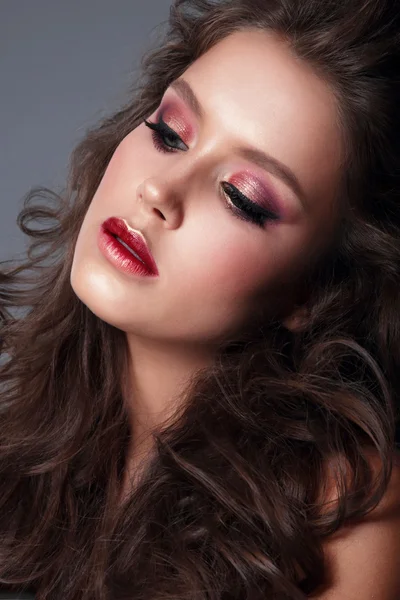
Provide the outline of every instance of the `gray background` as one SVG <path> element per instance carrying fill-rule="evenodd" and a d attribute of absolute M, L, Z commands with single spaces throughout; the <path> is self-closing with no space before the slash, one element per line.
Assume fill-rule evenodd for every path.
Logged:
<path fill-rule="evenodd" d="M 22 254 L 28 241 L 16 225 L 16 217 L 22 205 L 22 199 L 32 186 L 43 185 L 58 190 L 64 185 L 70 152 L 85 132 L 86 128 L 117 107 L 127 98 L 129 85 L 133 80 L 143 52 L 154 43 L 157 33 L 156 27 L 168 18 L 171 0 L 0 0 L 0 261 Z"/>

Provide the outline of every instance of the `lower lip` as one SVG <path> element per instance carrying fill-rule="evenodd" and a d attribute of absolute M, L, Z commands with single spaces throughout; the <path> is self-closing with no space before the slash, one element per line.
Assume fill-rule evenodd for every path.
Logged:
<path fill-rule="evenodd" d="M 154 273 L 149 270 L 145 265 L 125 248 L 117 239 L 101 226 L 98 235 L 98 245 L 100 250 L 107 260 L 114 266 L 121 271 L 130 275 L 134 275 L 155 277 Z"/>

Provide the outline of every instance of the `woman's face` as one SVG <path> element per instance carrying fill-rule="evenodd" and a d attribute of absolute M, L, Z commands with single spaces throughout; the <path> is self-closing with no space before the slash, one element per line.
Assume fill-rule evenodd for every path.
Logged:
<path fill-rule="evenodd" d="M 278 309 L 290 313 L 291 294 L 278 295 L 278 290 L 287 288 L 315 254 L 323 250 L 331 238 L 338 218 L 334 200 L 339 180 L 341 141 L 334 95 L 326 84 L 273 35 L 254 30 L 234 33 L 217 44 L 192 64 L 166 92 L 158 108 L 146 120 L 153 124 L 163 120 L 171 132 L 158 134 L 143 122 L 126 136 L 115 151 L 84 220 L 76 245 L 70 282 L 79 298 L 100 318 L 131 335 L 171 342 L 213 343 L 245 327 L 258 313 Z M 99 249 L 97 238 L 102 222 L 113 216 L 124 219 L 129 226 L 143 233 L 159 270 L 157 278 L 123 273 Z"/>

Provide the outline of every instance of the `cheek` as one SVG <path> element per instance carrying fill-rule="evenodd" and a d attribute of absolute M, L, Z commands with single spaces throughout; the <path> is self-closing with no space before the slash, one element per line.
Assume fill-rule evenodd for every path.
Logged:
<path fill-rule="evenodd" d="M 143 127 L 139 126 L 124 138 L 115 151 L 107 167 L 99 187 L 102 196 L 107 202 L 107 198 L 130 196 L 135 192 L 140 181 L 148 175 L 154 167 L 157 156 L 152 145 L 144 137 Z"/>
<path fill-rule="evenodd" d="M 129 166 L 134 158 L 129 151 L 129 136 L 123 140 L 114 153 L 109 163 L 105 172 L 99 188 L 103 197 L 113 197 L 122 190 L 127 191 L 132 184 L 132 171 Z M 131 171 L 131 177 L 129 177 L 129 171 Z"/>
<path fill-rule="evenodd" d="M 191 265 L 186 268 L 192 270 L 192 280 L 198 292 L 206 290 L 221 299 L 244 298 L 253 293 L 257 292 L 267 281 L 271 275 L 269 263 L 266 259 L 267 248 L 264 240 L 256 242 L 250 239 L 250 232 L 240 231 L 242 227 L 236 227 L 228 221 L 235 218 L 228 215 L 212 220 L 208 227 L 188 231 L 186 246 L 187 251 L 186 260 Z M 205 235 L 201 234 L 206 231 Z"/>

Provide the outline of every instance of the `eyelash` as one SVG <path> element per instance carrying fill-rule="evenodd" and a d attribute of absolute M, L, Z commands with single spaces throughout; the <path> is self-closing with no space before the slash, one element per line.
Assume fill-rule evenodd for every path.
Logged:
<path fill-rule="evenodd" d="M 245 196 L 234 186 L 228 182 L 223 181 L 221 184 L 225 194 L 229 198 L 232 203 L 226 203 L 226 208 L 238 218 L 247 222 L 251 222 L 263 229 L 267 220 L 278 220 L 279 216 L 275 213 L 266 209 L 261 208 Z M 175 132 L 161 119 L 156 123 L 144 120 L 145 125 L 152 130 L 152 138 L 155 148 L 159 151 L 165 153 L 173 153 L 177 150 L 188 150 L 187 146 Z M 168 137 L 184 147 L 175 146 L 171 145 L 166 142 Z"/>

